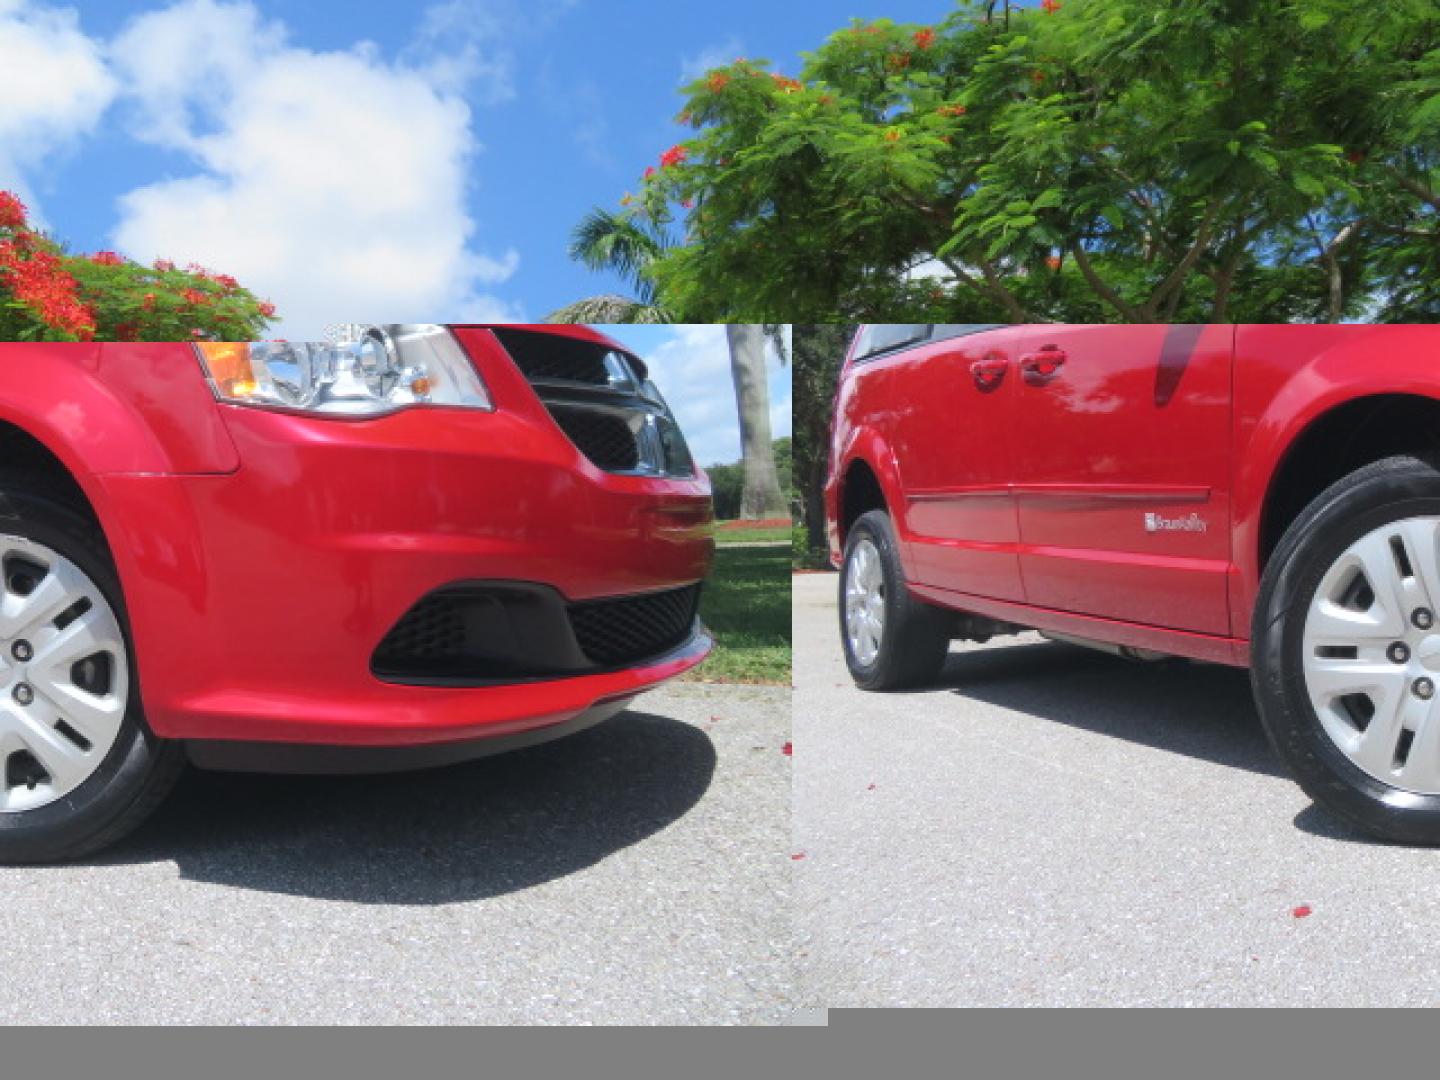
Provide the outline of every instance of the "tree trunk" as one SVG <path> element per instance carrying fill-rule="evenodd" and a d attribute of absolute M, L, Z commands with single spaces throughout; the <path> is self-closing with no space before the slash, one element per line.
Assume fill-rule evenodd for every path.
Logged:
<path fill-rule="evenodd" d="M 751 519 L 786 516 L 785 496 L 780 490 L 773 452 L 769 408 L 764 329 L 758 324 L 730 325 L 726 327 L 740 426 L 744 476 L 741 505 L 741 517 Z"/>

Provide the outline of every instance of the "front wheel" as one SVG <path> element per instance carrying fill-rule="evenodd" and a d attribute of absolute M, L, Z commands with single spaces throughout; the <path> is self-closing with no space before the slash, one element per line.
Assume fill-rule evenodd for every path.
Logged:
<path fill-rule="evenodd" d="M 1406 456 L 1388 459 L 1354 473 L 1321 495 L 1291 528 L 1268 563 L 1252 635 L 1254 685 L 1264 725 L 1274 747 L 1312 799 L 1359 829 L 1388 841 L 1440 845 L 1440 559 L 1440 469 L 1428 461 Z"/>
<path fill-rule="evenodd" d="M 918 685 L 935 679 L 947 657 L 953 616 L 916 598 L 906 586 L 888 513 L 876 510 L 864 514 L 852 525 L 847 538 L 839 585 L 840 629 L 847 665 L 856 684 L 867 690 L 890 690 Z"/>
<path fill-rule="evenodd" d="M 156 739 L 143 722 L 119 583 L 101 534 L 93 522 L 26 481 L 0 475 L 0 863 L 48 862 L 81 856 L 113 842 L 139 823 L 162 799 L 183 766 L 179 747 Z"/>

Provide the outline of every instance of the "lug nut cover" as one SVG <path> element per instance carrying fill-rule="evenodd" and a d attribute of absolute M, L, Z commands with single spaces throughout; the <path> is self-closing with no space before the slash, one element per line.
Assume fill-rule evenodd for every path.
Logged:
<path fill-rule="evenodd" d="M 1412 616 L 1412 622 L 1418 629 L 1427 630 L 1433 627 L 1435 620 L 1434 614 L 1428 609 L 1421 608 L 1415 611 Z"/>
<path fill-rule="evenodd" d="M 27 641 L 21 640 L 14 643 L 12 647 L 12 656 L 17 660 L 23 662 L 29 661 L 33 656 L 33 648 Z"/>
<path fill-rule="evenodd" d="M 1401 642 L 1396 642 L 1390 646 L 1388 653 L 1389 659 L 1393 662 L 1399 664 L 1403 664 L 1408 662 L 1411 654 L 1408 646 Z"/>
<path fill-rule="evenodd" d="M 1413 686 L 1413 690 L 1416 696 L 1427 701 L 1434 696 L 1435 690 L 1435 685 L 1432 680 L 1425 678 L 1417 679 Z"/>
<path fill-rule="evenodd" d="M 27 684 L 21 683 L 14 688 L 13 695 L 15 700 L 22 705 L 28 705 L 32 703 L 34 699 L 34 691 Z"/>

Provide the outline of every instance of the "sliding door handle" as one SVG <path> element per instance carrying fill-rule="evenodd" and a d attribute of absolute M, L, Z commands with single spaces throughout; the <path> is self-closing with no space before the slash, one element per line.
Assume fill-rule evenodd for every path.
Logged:
<path fill-rule="evenodd" d="M 1047 345 L 1034 352 L 1021 355 L 1020 366 L 1026 382 L 1032 385 L 1043 385 L 1056 377 L 1068 359 L 1068 353 L 1054 345 Z"/>
<path fill-rule="evenodd" d="M 993 390 L 1000 385 L 1009 369 L 1009 359 L 997 353 L 992 353 L 973 363 L 970 368 L 972 376 L 978 387 L 983 391 Z"/>

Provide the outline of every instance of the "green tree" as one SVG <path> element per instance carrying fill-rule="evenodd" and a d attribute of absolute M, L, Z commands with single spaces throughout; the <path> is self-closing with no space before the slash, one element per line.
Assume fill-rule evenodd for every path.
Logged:
<path fill-rule="evenodd" d="M 691 84 L 682 118 L 696 134 L 666 153 L 621 216 L 659 235 L 684 232 L 646 267 L 663 307 L 685 320 L 742 321 L 790 319 L 1172 321 L 1423 317 L 1440 309 L 1440 7 L 1427 0 L 1121 0 L 1047 0 L 1038 8 L 996 11 L 997 3 L 967 4 L 937 26 L 855 22 L 808 55 L 798 79 L 772 72 L 764 61 L 736 61 Z"/>
<path fill-rule="evenodd" d="M 823 486 L 827 469 L 832 412 L 839 372 L 848 345 L 857 327 L 853 325 L 818 324 L 792 326 L 795 476 L 800 502 L 800 521 L 805 531 L 805 544 L 813 562 L 826 550 Z"/>

